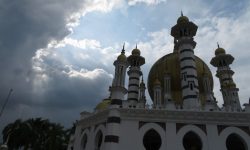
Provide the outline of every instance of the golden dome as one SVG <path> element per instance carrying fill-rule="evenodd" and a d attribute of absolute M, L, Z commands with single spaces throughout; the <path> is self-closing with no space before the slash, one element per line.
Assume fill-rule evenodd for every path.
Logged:
<path fill-rule="evenodd" d="M 215 55 L 224 54 L 225 54 L 225 49 L 218 47 L 215 51 Z"/>
<path fill-rule="evenodd" d="M 168 74 L 171 78 L 171 93 L 173 100 L 177 103 L 181 104 L 182 102 L 182 91 L 181 87 L 180 70 L 180 64 L 179 60 L 178 53 L 171 53 L 169 54 L 164 56 L 157 61 L 152 67 L 149 73 L 148 80 L 148 89 L 151 99 L 153 99 L 153 90 L 155 79 L 158 78 L 159 82 L 163 84 L 161 84 L 162 91 L 165 91 L 164 86 L 163 88 L 164 78 L 164 74 L 165 76 L 167 71 L 169 73 Z M 195 56 L 195 57 L 197 72 L 198 81 L 200 94 L 199 95 L 202 100 L 203 105 L 205 101 L 205 97 L 203 85 L 203 77 L 205 71 L 211 83 L 211 89 L 213 89 L 213 79 L 212 74 L 208 67 L 199 57 Z M 164 93 L 162 92 L 162 100 L 163 98 Z"/>
<path fill-rule="evenodd" d="M 98 104 L 97 105 L 95 108 L 95 110 L 99 110 L 98 111 L 107 109 L 111 103 L 111 99 L 110 98 L 106 98 L 108 99 L 105 99 L 101 102 Z"/>
<path fill-rule="evenodd" d="M 137 49 L 137 46 L 136 48 L 132 50 L 132 55 L 140 55 L 140 51 L 141 50 Z"/>
<path fill-rule="evenodd" d="M 126 55 L 122 53 L 123 54 L 120 54 L 117 58 L 118 61 L 125 62 L 127 61 L 127 59 Z"/>
<path fill-rule="evenodd" d="M 182 16 L 179 17 L 177 21 L 178 24 L 183 23 L 188 23 L 189 21 L 188 17 L 182 15 Z"/>

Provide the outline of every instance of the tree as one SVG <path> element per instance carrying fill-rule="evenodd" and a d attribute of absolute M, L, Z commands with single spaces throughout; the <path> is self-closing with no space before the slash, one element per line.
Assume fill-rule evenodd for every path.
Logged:
<path fill-rule="evenodd" d="M 33 119 L 34 118 L 23 121 L 19 119 L 14 122 L 7 125 L 2 132 L 3 136 L 3 141 L 6 142 L 10 150 L 19 149 L 21 148 L 25 150 L 31 149 L 38 150 L 62 150 L 67 149 L 68 140 L 70 135 L 68 134 L 69 130 L 64 129 L 64 127 L 59 124 L 49 122 L 49 120 L 47 119 L 37 118 Z"/>

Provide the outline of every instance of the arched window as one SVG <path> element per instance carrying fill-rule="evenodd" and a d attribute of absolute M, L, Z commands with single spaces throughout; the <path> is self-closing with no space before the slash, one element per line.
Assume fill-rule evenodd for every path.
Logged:
<path fill-rule="evenodd" d="M 159 150 L 161 146 L 162 142 L 160 135 L 153 129 L 149 129 L 151 130 L 147 131 L 143 138 L 143 144 L 146 150 Z"/>
<path fill-rule="evenodd" d="M 195 133 L 191 131 L 187 133 L 186 133 L 184 137 L 183 138 L 183 145 L 185 149 L 186 150 L 202 150 L 202 143 L 200 137 Z"/>
<path fill-rule="evenodd" d="M 82 144 L 82 150 L 86 150 L 87 140 L 87 135 L 85 133 L 82 139 L 81 146 Z"/>
<path fill-rule="evenodd" d="M 103 133 L 99 130 L 96 135 L 95 140 L 95 150 L 100 150 L 102 144 L 103 138 Z"/>
<path fill-rule="evenodd" d="M 246 145 L 242 138 L 236 134 L 231 134 L 227 137 L 226 144 L 227 150 L 247 150 Z"/>

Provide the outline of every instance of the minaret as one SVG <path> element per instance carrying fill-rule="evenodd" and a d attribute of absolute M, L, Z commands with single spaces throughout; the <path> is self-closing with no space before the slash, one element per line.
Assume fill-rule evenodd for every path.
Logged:
<path fill-rule="evenodd" d="M 163 104 L 162 106 L 162 98 L 161 100 L 162 96 L 161 91 L 162 91 L 161 86 L 161 84 L 159 80 L 158 79 L 157 77 L 154 82 L 154 88 L 153 86 L 154 96 L 154 101 L 153 99 L 154 104 L 154 108 L 162 108 Z"/>
<path fill-rule="evenodd" d="M 140 67 L 141 66 L 144 64 L 145 64 L 145 58 L 141 56 L 140 55 L 140 51 L 141 50 L 137 49 L 137 45 L 136 44 L 136 48 L 132 50 L 132 55 L 130 55 L 127 59 L 129 63 L 130 67 L 129 68 L 128 74 L 129 78 L 128 93 L 128 97 L 129 105 L 132 107 L 136 107 L 137 101 L 138 103 L 139 86 L 140 77 L 142 74 Z"/>
<path fill-rule="evenodd" d="M 122 107 L 122 101 L 124 98 L 124 96 L 127 92 L 126 88 L 124 87 L 125 81 L 126 70 L 128 66 L 127 57 L 126 59 L 124 46 L 123 44 L 123 48 L 121 53 L 114 62 L 115 70 L 115 75 L 113 81 L 111 89 L 110 87 L 111 95 L 111 103 L 109 112 L 106 124 L 107 129 L 104 141 L 105 143 L 105 149 L 111 150 L 115 150 L 119 149 L 118 144 L 119 146 L 120 134 L 120 121 L 121 123 L 120 112 L 116 109 Z"/>
<path fill-rule="evenodd" d="M 242 110 L 240 104 L 238 93 L 239 90 L 233 80 L 233 77 L 232 77 L 234 73 L 231 69 L 229 65 L 234 61 L 234 57 L 231 55 L 230 54 L 226 54 L 226 52 L 223 48 L 219 47 L 219 45 L 218 43 L 218 47 L 215 51 L 215 57 L 213 57 L 210 63 L 215 67 L 217 67 L 217 71 L 216 75 L 219 79 L 221 87 L 221 90 L 224 102 L 224 107 L 226 111 L 240 111 Z"/>
<path fill-rule="evenodd" d="M 123 45 L 123 49 L 122 49 L 121 53 L 114 62 L 115 69 L 115 73 L 112 85 L 110 91 L 111 91 L 111 95 L 112 103 L 110 104 L 117 104 L 121 105 L 121 100 L 125 99 L 124 98 L 124 96 L 127 92 L 127 90 L 124 85 L 125 85 L 126 70 L 128 66 L 128 64 L 127 59 L 125 55 L 125 51 L 124 46 L 126 45 Z"/>
<path fill-rule="evenodd" d="M 199 99 L 199 93 L 197 75 L 196 64 L 195 60 L 194 49 L 196 45 L 196 43 L 193 38 L 196 34 L 197 29 L 198 27 L 185 16 L 184 17 L 182 13 L 181 15 L 182 16 L 178 18 L 177 23 L 176 25 L 172 27 L 171 31 L 171 35 L 174 37 L 175 45 L 175 51 L 179 54 L 181 82 L 182 91 L 183 107 L 185 109 L 193 109 L 191 110 L 199 109 L 200 107 L 198 97 Z"/>

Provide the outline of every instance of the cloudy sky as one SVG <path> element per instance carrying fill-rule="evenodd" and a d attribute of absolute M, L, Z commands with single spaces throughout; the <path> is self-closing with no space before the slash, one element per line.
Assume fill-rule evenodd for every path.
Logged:
<path fill-rule="evenodd" d="M 147 63 L 142 67 L 145 78 L 147 78 L 149 69 L 157 59 L 173 50 L 173 39 L 170 35 L 170 30 L 180 15 L 181 10 L 192 21 L 199 26 L 195 39 L 197 43 L 195 54 L 204 60 L 209 65 L 214 75 L 216 70 L 209 63 L 214 54 L 217 42 L 236 58 L 232 68 L 235 72 L 234 79 L 240 89 L 239 96 L 242 104 L 247 102 L 249 97 L 250 71 L 250 50 L 249 46 L 250 38 L 250 3 L 246 0 L 229 1 L 224 0 L 138 0 L 15 0 L 0 0 L 0 106 L 2 107 L 10 88 L 14 90 L 3 114 L 0 119 L 0 130 L 8 123 L 18 118 L 42 117 L 48 118 L 52 121 L 61 123 L 68 127 L 79 117 L 79 113 L 84 110 L 91 111 L 103 98 L 108 97 L 108 87 L 111 83 L 114 71 L 113 62 L 119 53 L 124 42 L 126 43 L 126 52 L 128 56 L 137 43 Z M 220 105 L 223 103 L 219 89 L 218 79 L 214 77 L 215 86 L 214 91 Z M 151 98 L 147 97 L 149 102 Z"/>

